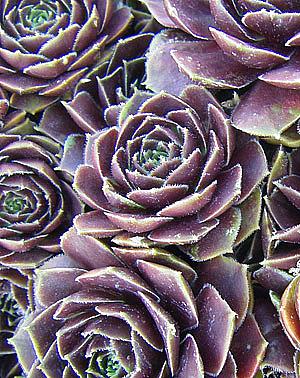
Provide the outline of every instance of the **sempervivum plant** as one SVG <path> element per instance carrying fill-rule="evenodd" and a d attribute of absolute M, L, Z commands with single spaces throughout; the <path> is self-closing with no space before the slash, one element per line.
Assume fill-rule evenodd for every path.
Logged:
<path fill-rule="evenodd" d="M 299 330 L 300 324 L 298 308 L 299 297 L 299 268 L 290 270 L 297 273 L 298 277 L 294 277 L 290 274 L 282 270 L 267 266 L 265 266 L 253 273 L 258 285 L 254 291 L 255 295 L 254 314 L 262 332 L 268 344 L 265 356 L 263 361 L 261 367 L 266 376 L 285 377 L 296 378 L 299 374 L 299 359 L 300 341 Z"/>
<path fill-rule="evenodd" d="M 74 186 L 80 196 L 94 211 L 79 215 L 75 220 L 75 226 L 81 234 L 104 237 L 117 235 L 124 231 L 121 238 L 138 240 L 135 234 L 147 237 L 152 243 L 186 245 L 184 249 L 196 259 L 204 260 L 225 252 L 230 252 L 234 243 L 242 241 L 258 227 L 257 223 L 260 211 L 260 195 L 258 186 L 267 173 L 267 167 L 264 153 L 258 141 L 241 136 L 236 144 L 236 134 L 230 123 L 211 94 L 201 87 L 191 86 L 185 89 L 180 98 L 164 92 L 154 95 L 147 92 L 136 92 L 128 102 L 124 104 L 117 121 L 114 107 L 106 111 L 106 118 L 115 126 L 90 136 L 85 153 L 85 163 L 77 169 L 74 182 Z"/>
<path fill-rule="evenodd" d="M 36 271 L 35 293 L 38 309 L 20 325 L 12 341 L 26 376 L 31 378 L 38 371 L 40 377 L 54 378 L 69 377 L 83 377 L 172 378 L 202 377 L 208 373 L 218 377 L 253 377 L 264 354 L 266 345 L 249 306 L 249 285 L 246 267 L 228 258 L 220 257 L 196 267 L 200 275 L 186 263 L 172 253 L 156 248 L 131 249 L 119 247 L 110 248 L 97 239 L 87 236 L 80 236 L 72 229 L 63 236 L 62 246 L 66 256 L 55 256 Z M 221 277 L 218 270 L 224 272 Z"/>
<path fill-rule="evenodd" d="M 259 78 L 258 84 L 243 97 L 233 116 L 234 126 L 250 134 L 268 138 L 275 143 L 300 147 L 300 138 L 296 125 L 290 128 L 299 117 L 299 94 L 300 84 L 300 20 L 300 5 L 298 0 L 287 1 L 283 0 L 260 1 L 244 0 L 222 0 L 190 1 L 187 7 L 185 1 L 177 0 L 144 0 L 156 19 L 168 28 L 179 28 L 186 33 L 180 33 L 174 30 L 163 37 L 168 40 L 169 49 L 163 55 L 159 55 L 160 48 L 165 48 L 165 42 L 161 41 L 151 55 L 155 57 L 149 64 L 149 71 L 155 73 L 167 60 L 178 80 L 173 83 L 184 80 L 179 72 L 173 66 L 176 61 L 177 68 L 191 79 L 211 88 L 241 88 Z M 160 84 L 160 77 L 156 82 L 155 77 L 149 79 L 150 88 L 157 88 Z"/>
<path fill-rule="evenodd" d="M 67 1 L 60 0 L 52 1 L 47 0 L 17 1 L 1 0 L 0 4 L 1 16 L 0 79 L 0 83 L 8 90 L 22 94 L 37 92 L 42 95 L 53 96 L 62 95 L 69 88 L 75 84 L 88 68 L 99 59 L 99 55 L 104 46 L 112 41 L 125 31 L 130 22 L 132 17 L 128 8 L 113 0 L 99 0 L 85 1 L 81 0 Z"/>
<path fill-rule="evenodd" d="M 299 162 L 300 156 L 300 150 L 295 148 L 292 152 L 288 152 L 281 147 L 275 154 L 267 186 L 267 194 L 265 198 L 266 207 L 263 214 L 262 221 L 262 243 L 265 256 L 265 263 L 280 268 L 287 269 L 295 265 L 300 256 L 300 239 L 299 235 L 300 225 L 300 206 L 299 202 L 300 180 Z"/>
<path fill-rule="evenodd" d="M 19 322 L 27 311 L 32 310 L 32 283 L 31 279 L 32 273 L 24 270 L 20 271 L 10 268 L 5 267 L 0 265 L 0 376 L 4 378 L 12 378 L 21 373 L 21 369 L 13 346 L 9 343 L 9 339 L 13 336 L 15 330 Z"/>
<path fill-rule="evenodd" d="M 9 292 L 8 293 L 0 291 L 0 376 L 4 378 L 11 378 L 21 373 L 21 369 L 18 362 L 13 346 L 8 343 L 8 339 L 10 339 L 13 335 L 18 323 L 23 315 L 19 309 L 17 303 Z"/>
<path fill-rule="evenodd" d="M 206 48 L 195 49 L 195 46 L 187 44 L 186 48 L 181 51 L 174 51 L 173 56 L 182 70 L 194 78 L 213 87 L 237 88 L 251 82 L 255 76 L 273 85 L 284 88 L 299 89 L 299 82 L 299 58 L 298 47 L 300 43 L 300 30 L 299 26 L 300 12 L 300 6 L 297 0 L 286 1 L 282 0 L 267 1 L 235 0 L 225 0 L 191 1 L 187 7 L 185 1 L 163 0 L 156 1 L 144 0 L 154 17 L 166 27 L 178 28 L 195 37 L 211 41 L 203 43 Z M 232 76 L 230 65 L 235 68 L 236 74 Z M 230 66 L 224 69 L 223 64 Z M 223 77 L 218 77 L 221 71 Z M 194 59 L 186 59 L 188 56 Z M 217 55 L 220 59 L 216 60 Z"/>
<path fill-rule="evenodd" d="M 23 138 L 19 136 L 0 134 L 0 257 L 0 262 L 5 265 L 32 268 L 50 255 L 59 251 L 59 237 L 69 226 L 73 216 L 81 212 L 82 208 L 80 201 L 67 182 L 54 171 L 58 163 L 56 158 L 57 146 L 50 138 L 32 135 Z"/>

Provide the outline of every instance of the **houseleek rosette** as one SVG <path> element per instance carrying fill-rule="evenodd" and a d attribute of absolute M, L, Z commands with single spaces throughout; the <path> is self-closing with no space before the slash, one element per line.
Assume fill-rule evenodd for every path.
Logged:
<path fill-rule="evenodd" d="M 144 0 L 144 2 L 157 20 L 163 25 L 170 28 L 178 28 L 198 39 L 209 40 L 203 42 L 207 49 L 196 50 L 195 46 L 187 44 L 184 50 L 173 51 L 173 56 L 180 68 L 194 79 L 214 87 L 223 88 L 238 88 L 251 82 L 255 76 L 268 83 L 282 88 L 299 89 L 299 73 L 296 69 L 299 65 L 298 47 L 300 43 L 300 30 L 299 26 L 300 14 L 300 6 L 297 0 L 286 1 L 282 0 L 277 1 L 225 0 L 191 1 L 188 6 L 184 0 L 160 0 L 156 1 Z M 237 75 L 231 75 L 231 70 L 234 66 Z M 224 74 L 223 78 L 219 77 L 221 70 Z M 220 60 L 213 59 L 218 55 Z M 189 55 L 192 59 L 185 60 Z M 201 46 L 202 41 L 197 44 Z M 222 67 L 225 63 L 227 67 Z"/>
<path fill-rule="evenodd" d="M 265 202 L 266 206 L 263 215 L 261 225 L 262 241 L 262 245 L 265 257 L 265 263 L 271 266 L 284 269 L 288 269 L 294 266 L 300 257 L 300 239 L 298 230 L 300 229 L 299 193 L 300 187 L 300 176 L 299 165 L 300 153 L 299 149 L 295 149 L 290 152 L 283 148 L 280 148 L 273 158 L 272 167 L 267 185 L 267 193 L 265 197 Z"/>
<path fill-rule="evenodd" d="M 54 155 L 56 151 L 55 144 L 50 138 L 32 135 L 22 139 L 20 136 L 0 134 L 0 260 L 1 264 L 22 268 L 33 268 L 50 255 L 60 251 L 59 240 L 62 233 L 68 228 L 73 217 L 82 211 L 81 203 L 68 183 L 53 170 L 58 163 Z"/>
<path fill-rule="evenodd" d="M 1 46 L 0 51 L 0 84 L 10 91 L 21 94 L 34 93 L 49 96 L 62 95 L 80 79 L 86 71 L 88 67 L 92 65 L 99 59 L 99 55 L 104 46 L 112 41 L 125 31 L 130 22 L 132 17 L 128 8 L 117 5 L 117 1 L 109 0 L 100 0 L 86 1 L 80 0 L 54 1 L 44 0 L 40 1 L 34 0 L 15 1 L 1 0 L 0 5 L 1 12 L 0 29 Z"/>
<path fill-rule="evenodd" d="M 31 282 L 32 272 L 27 270 L 20 271 L 16 269 L 10 268 L 0 265 L 0 376 L 4 378 L 12 378 L 21 374 L 22 370 L 20 366 L 13 347 L 8 340 L 13 336 L 18 324 L 25 314 L 33 309 L 32 294 L 32 287 Z"/>
<path fill-rule="evenodd" d="M 208 373 L 220 377 L 254 376 L 265 351 L 266 343 L 251 312 L 249 294 L 250 290 L 246 267 L 229 258 L 220 257 L 198 265 L 195 270 L 172 253 L 159 248 L 125 248 L 116 246 L 111 249 L 101 241 L 91 237 L 78 235 L 73 228 L 62 237 L 62 247 L 66 256 L 56 256 L 37 269 L 35 287 L 37 310 L 20 325 L 12 341 L 26 376 L 31 378 L 38 372 L 40 377 L 59 378 L 63 376 L 76 377 L 90 377 L 171 378 L 202 377 Z M 223 275 L 218 274 L 221 268 Z"/>
<path fill-rule="evenodd" d="M 143 0 L 155 18 L 172 31 L 158 36 L 156 47 L 149 56 L 154 58 L 148 63 L 150 76 L 148 80 L 149 88 L 156 89 L 164 84 L 162 79 L 155 80 L 155 74 L 164 63 L 168 62 L 168 71 L 172 66 L 172 73 L 177 80 L 172 81 L 174 90 L 184 80 L 182 72 L 191 79 L 211 88 L 234 89 L 248 85 L 258 78 L 259 82 L 243 97 L 233 116 L 233 123 L 237 128 L 250 134 L 266 138 L 270 142 L 295 147 L 300 147 L 300 138 L 295 121 L 299 120 L 300 58 L 300 6 L 298 0 L 284 1 L 221 0 L 191 1 L 188 6 L 183 0 Z M 159 49 L 165 49 L 165 54 L 159 54 Z M 174 30 L 181 29 L 184 33 Z"/>
<path fill-rule="evenodd" d="M 135 235 L 143 236 L 153 243 L 167 245 L 182 245 L 185 251 L 198 260 L 205 260 L 222 253 L 230 252 L 235 242 L 239 243 L 252 233 L 258 226 L 260 210 L 260 192 L 258 186 L 267 173 L 267 166 L 264 152 L 257 141 L 244 136 L 236 142 L 236 134 L 229 121 L 214 98 L 205 89 L 195 86 L 186 87 L 180 98 L 164 92 L 154 95 L 147 92 L 136 92 L 123 107 L 116 121 L 115 107 L 107 109 L 106 116 L 115 126 L 90 136 L 86 147 L 84 164 L 78 167 L 75 175 L 74 186 L 83 201 L 95 210 L 77 217 L 74 222 L 75 226 L 80 233 L 98 237 L 120 236 L 124 239 L 138 240 Z"/>
<path fill-rule="evenodd" d="M 299 297 L 299 267 L 291 269 L 289 272 L 266 265 L 254 273 L 254 278 L 259 286 L 256 287 L 255 294 L 254 315 L 266 340 L 268 341 L 268 345 L 264 359 L 261 365 L 262 371 L 266 373 L 266 376 L 285 377 L 296 378 L 299 374 L 299 355 L 300 345 L 299 328 L 300 324 L 298 307 Z M 289 273 L 296 273 L 296 277 Z"/>
<path fill-rule="evenodd" d="M 12 297 L 11 293 L 0 292 L 0 371 L 1 377 L 6 378 L 11 378 L 21 373 L 21 369 L 18 362 L 13 346 L 8 343 L 8 339 L 12 337 L 16 328 L 18 323 L 23 315 L 23 314 L 19 309 L 16 301 Z"/>

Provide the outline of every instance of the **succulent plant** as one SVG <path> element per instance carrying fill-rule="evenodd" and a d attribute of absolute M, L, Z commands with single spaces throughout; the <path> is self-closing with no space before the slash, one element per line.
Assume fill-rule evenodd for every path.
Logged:
<path fill-rule="evenodd" d="M 299 207 L 297 200 L 299 193 L 300 172 L 299 169 L 300 149 L 294 149 L 291 153 L 283 148 L 279 148 L 274 157 L 270 174 L 267 185 L 267 193 L 265 197 L 266 207 L 263 214 L 261 225 L 263 251 L 265 256 L 265 262 L 269 265 L 279 268 L 286 269 L 292 268 L 300 258 L 300 240 L 298 230 L 300 228 Z"/>
<path fill-rule="evenodd" d="M 184 80 L 174 65 L 175 61 L 180 71 L 190 79 L 211 88 L 234 89 L 248 85 L 258 78 L 259 82 L 241 98 L 241 102 L 233 114 L 233 122 L 235 127 L 250 134 L 266 138 L 273 143 L 286 145 L 291 147 L 300 146 L 300 137 L 295 122 L 299 117 L 299 95 L 300 83 L 299 69 L 300 39 L 299 23 L 300 17 L 300 6 L 298 0 L 290 1 L 214 0 L 189 2 L 189 7 L 184 1 L 162 0 L 143 0 L 153 15 L 163 25 L 171 29 L 180 29 L 186 33 L 172 32 L 167 35 L 168 44 L 171 49 L 160 57 L 158 51 L 153 51 L 154 60 L 148 63 L 150 75 L 149 82 L 150 89 L 160 85 L 160 79 L 155 83 L 155 73 L 164 62 L 168 61 L 177 79 L 173 81 L 176 88 L 177 80 Z M 159 45 L 164 49 L 167 43 L 160 41 Z"/>
<path fill-rule="evenodd" d="M 21 271 L 12 268 L 8 268 L 0 265 L 0 376 L 4 378 L 14 378 L 22 373 L 15 351 L 9 340 L 13 335 L 18 324 L 27 312 L 27 313 L 33 309 L 32 294 L 32 286 L 31 284 L 32 272 L 23 270 Z"/>
<path fill-rule="evenodd" d="M 172 378 L 203 377 L 205 372 L 220 377 L 236 377 L 236 368 L 241 377 L 247 372 L 249 378 L 253 377 L 264 354 L 266 345 L 251 311 L 249 292 L 250 288 L 246 267 L 229 258 L 220 257 L 195 267 L 199 274 L 186 263 L 172 253 L 156 248 L 124 248 L 116 246 L 111 249 L 103 242 L 89 236 L 79 236 L 73 227 L 62 237 L 62 247 L 66 256 L 55 256 L 36 271 L 35 291 L 37 304 L 37 311 L 25 319 L 18 329 L 12 341 L 16 349 L 25 374 L 29 377 L 36 371 L 40 371 L 40 377 L 57 378 L 65 376 L 153 378 L 158 377 Z M 219 268 L 224 276 L 219 276 Z"/>
<path fill-rule="evenodd" d="M 191 1 L 187 7 L 185 1 L 160 0 L 156 1 L 144 0 L 150 11 L 162 25 L 171 28 L 178 28 L 196 38 L 207 40 L 204 44 L 207 50 L 195 51 L 192 45 L 187 45 L 184 52 L 174 51 L 173 56 L 183 71 L 189 74 L 193 78 L 208 84 L 207 79 L 212 87 L 238 88 L 252 81 L 255 76 L 266 82 L 282 88 L 299 89 L 299 84 L 297 67 L 299 58 L 298 49 L 300 38 L 299 30 L 300 6 L 297 0 L 286 1 L 282 0 L 277 1 L 221 0 L 210 0 L 201 2 Z M 236 68 L 236 75 L 230 76 L 230 70 L 223 72 L 223 82 L 218 81 L 218 74 L 225 62 L 235 64 Z M 189 52 L 195 59 L 184 60 Z M 214 54 L 218 54 L 222 60 L 214 60 Z M 245 76 L 241 82 L 237 82 L 241 77 L 240 73 Z M 207 55 L 210 59 L 205 59 L 201 54 Z M 197 65 L 200 60 L 201 66 Z"/>
<path fill-rule="evenodd" d="M 289 273 L 271 266 L 265 265 L 254 273 L 254 280 L 261 286 L 256 286 L 254 293 L 255 302 L 253 311 L 262 333 L 268 344 L 265 356 L 261 366 L 262 372 L 267 376 L 284 377 L 297 378 L 299 369 L 299 344 L 292 335 L 296 328 L 299 327 L 299 318 L 296 312 L 297 291 L 296 287 L 300 276 L 294 277 Z"/>
<path fill-rule="evenodd" d="M 60 0 L 54 1 L 47 0 L 17 1 L 1 0 L 0 4 L 1 14 L 1 22 L 0 75 L 0 85 L 10 91 L 21 94 L 36 93 L 47 96 L 55 96 L 64 94 L 66 90 L 74 86 L 87 70 L 89 66 L 93 65 L 99 58 L 102 49 L 125 31 L 132 18 L 129 8 L 123 6 L 118 2 L 113 0 L 71 1 Z"/>
<path fill-rule="evenodd" d="M 8 339 L 12 337 L 19 321 L 20 321 L 23 314 L 19 309 L 17 303 L 13 298 L 10 293 L 0 292 L 0 359 L 0 373 L 1 377 L 6 378 L 12 378 L 21 373 L 21 368 L 19 365 L 13 346 L 8 343 Z"/>
<path fill-rule="evenodd" d="M 81 234 L 104 237 L 117 235 L 129 239 L 137 234 L 156 244 L 169 245 L 173 244 L 180 245 L 196 260 L 206 260 L 218 254 L 230 252 L 235 242 L 239 243 L 252 233 L 258 226 L 260 210 L 260 194 L 258 186 L 267 173 L 266 159 L 263 150 L 256 140 L 244 136 L 238 139 L 229 121 L 214 98 L 203 87 L 191 86 L 185 89 L 180 98 L 164 92 L 155 95 L 151 93 L 138 91 L 123 106 L 117 121 L 114 107 L 106 109 L 106 117 L 114 126 L 92 135 L 89 139 L 86 147 L 84 164 L 78 167 L 75 175 L 74 186 L 82 200 L 95 210 L 75 217 L 74 224 Z M 256 175 L 251 174 L 255 168 Z"/>
<path fill-rule="evenodd" d="M 57 145 L 49 138 L 35 135 L 23 137 L 16 135 L 0 134 L 0 215 L 0 243 L 1 253 L 0 262 L 5 265 L 23 268 L 33 268 L 52 254 L 60 251 L 59 242 L 60 235 L 69 227 L 74 216 L 82 211 L 82 206 L 79 200 L 66 180 L 55 172 L 58 162 L 55 156 L 57 152 Z"/>

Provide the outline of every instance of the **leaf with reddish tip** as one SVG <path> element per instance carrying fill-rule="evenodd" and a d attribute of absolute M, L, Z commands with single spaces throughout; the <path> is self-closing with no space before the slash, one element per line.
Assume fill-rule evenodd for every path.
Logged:
<path fill-rule="evenodd" d="M 179 348 L 179 329 L 177 324 L 170 314 L 166 311 L 155 301 L 150 297 L 144 293 L 139 293 L 140 298 L 146 307 L 153 319 L 161 335 L 164 342 L 165 350 L 167 355 L 168 363 L 172 376 L 176 371 L 178 366 Z"/>
<path fill-rule="evenodd" d="M 174 22 L 176 26 L 189 34 L 193 35 L 195 37 L 205 39 L 211 39 L 211 36 L 209 32 L 209 26 L 214 25 L 214 20 L 211 14 L 209 6 L 207 2 L 200 2 L 196 0 L 190 0 L 188 8 L 184 0 L 164 0 L 163 2 L 169 17 Z"/>
<path fill-rule="evenodd" d="M 281 270 L 267 266 L 264 266 L 255 272 L 254 275 L 255 278 L 259 283 L 261 285 L 269 290 L 272 290 L 281 295 L 282 295 L 284 291 L 293 278 L 293 276 L 282 270 Z"/>
<path fill-rule="evenodd" d="M 126 230 L 130 232 L 137 233 L 147 232 L 157 228 L 161 226 L 166 223 L 167 223 L 174 219 L 170 217 L 160 217 L 149 215 L 134 214 L 118 213 L 105 213 L 108 219 L 118 227 L 121 229 Z"/>
<path fill-rule="evenodd" d="M 232 165 L 236 164 L 240 164 L 242 168 L 242 180 L 241 195 L 239 199 L 238 203 L 240 203 L 246 199 L 252 192 L 262 181 L 266 177 L 268 173 L 268 165 L 266 157 L 263 149 L 259 143 L 255 140 L 250 140 L 241 147 L 243 148 L 236 148 L 231 160 Z"/>
<path fill-rule="evenodd" d="M 139 275 L 131 271 L 127 268 L 116 266 L 109 266 L 103 268 L 95 269 L 81 275 L 82 276 L 77 277 L 76 281 L 81 283 L 84 287 L 101 288 L 105 288 L 111 290 L 123 292 L 124 294 L 129 293 L 135 294 L 138 292 L 146 293 L 156 300 L 159 299 L 152 289 Z"/>
<path fill-rule="evenodd" d="M 203 361 L 205 372 L 212 375 L 218 375 L 222 370 L 225 364 L 233 335 L 235 322 L 235 314 L 228 305 L 221 297 L 217 290 L 212 286 L 208 284 L 203 287 L 196 300 L 199 316 L 199 325 L 192 333 L 197 343 Z"/>
<path fill-rule="evenodd" d="M 234 59 L 238 62 L 250 68 L 257 69 L 267 69 L 279 64 L 284 63 L 289 60 L 289 57 L 280 54 L 266 49 L 259 48 L 254 45 L 244 42 L 230 35 L 216 29 L 210 27 L 210 32 L 211 32 L 215 40 L 222 50 L 228 55 Z"/>
<path fill-rule="evenodd" d="M 267 342 L 263 337 L 259 329 L 257 322 L 252 314 L 248 314 L 243 324 L 235 334 L 233 338 L 231 347 L 230 349 L 233 356 L 237 365 L 238 377 L 252 377 L 256 372 L 262 361 L 266 351 L 267 346 Z"/>
<path fill-rule="evenodd" d="M 284 329 L 291 342 L 296 349 L 300 349 L 300 328 L 299 315 L 297 311 L 297 304 L 299 292 L 299 287 L 298 289 L 299 284 L 300 276 L 297 276 L 289 285 L 286 290 L 285 290 L 281 299 L 280 312 L 280 319 Z"/>
<path fill-rule="evenodd" d="M 195 301 L 191 288 L 183 276 L 182 273 L 161 265 L 150 262 L 140 260 L 136 263 L 142 277 L 156 290 L 163 302 L 171 312 L 176 321 L 177 321 L 182 325 L 183 329 L 195 327 L 198 323 L 197 312 L 196 310 Z"/>
<path fill-rule="evenodd" d="M 108 237 L 117 235 L 121 230 L 104 215 L 102 211 L 96 210 L 84 214 L 78 215 L 74 220 L 74 225 L 80 235 L 90 235 L 96 237 Z"/>
<path fill-rule="evenodd" d="M 88 92 L 82 91 L 77 94 L 69 103 L 63 101 L 62 103 L 70 115 L 73 119 L 84 131 L 89 132 L 96 132 L 104 126 L 101 118 L 101 114 L 99 109 L 97 105 L 91 96 Z"/>
<path fill-rule="evenodd" d="M 203 263 L 199 263 L 197 268 L 198 276 L 195 285 L 195 290 L 197 290 L 207 283 L 211 284 L 216 288 L 223 299 L 227 302 L 230 307 L 237 315 L 235 327 L 237 329 L 239 328 L 245 319 L 249 304 L 251 287 L 248 277 L 246 265 L 240 264 L 231 258 L 221 256 L 212 259 Z"/>
<path fill-rule="evenodd" d="M 213 229 L 197 243 L 191 246 L 184 246 L 183 250 L 191 256 L 193 260 L 199 261 L 203 261 L 208 260 L 214 257 L 227 253 L 232 253 L 234 244 L 241 224 L 241 211 L 237 208 L 229 208 L 223 215 L 219 217 L 219 224 Z"/>
<path fill-rule="evenodd" d="M 102 315 L 115 317 L 126 321 L 134 331 L 135 331 L 149 344 L 156 350 L 162 350 L 163 344 L 161 337 L 151 317 L 145 310 L 143 306 L 139 305 L 139 307 L 133 305 L 118 303 L 104 303 L 97 306 L 96 310 Z"/>
<path fill-rule="evenodd" d="M 257 230 L 260 229 L 261 206 L 262 204 L 261 189 L 257 188 L 252 193 L 239 207 L 241 211 L 241 217 L 242 221 L 237 238 L 235 242 L 235 246 L 239 244 L 245 240 L 252 234 Z"/>
<path fill-rule="evenodd" d="M 182 346 L 182 351 L 180 359 L 179 366 L 176 376 L 176 378 L 185 378 L 189 377 L 200 378 L 204 378 L 204 369 L 203 362 L 200 355 L 199 351 L 198 346 L 194 338 L 191 334 L 188 334 L 183 341 Z"/>
<path fill-rule="evenodd" d="M 194 193 L 188 196 L 181 200 L 177 201 L 158 212 L 158 215 L 162 216 L 181 217 L 188 216 L 192 215 L 196 213 L 206 205 L 208 204 L 212 197 L 215 191 L 217 186 L 217 182 L 215 181 L 208 186 L 202 190 L 201 189 L 198 193 Z"/>
<path fill-rule="evenodd" d="M 259 76 L 260 72 L 259 70 L 247 67 L 239 63 L 232 58 L 224 53 L 215 42 L 201 41 L 185 43 L 183 46 L 177 45 L 175 49 L 171 51 L 171 55 L 177 64 L 180 70 L 186 74 L 192 80 L 199 83 L 204 86 L 210 88 L 217 88 L 230 89 L 243 87 L 249 84 Z"/>
<path fill-rule="evenodd" d="M 271 137 L 275 139 L 279 139 L 282 132 L 288 129 L 300 116 L 300 92 L 298 91 L 275 87 L 259 81 L 246 95 L 242 97 L 240 103 L 235 109 L 232 115 L 232 119 L 234 127 L 249 134 L 265 137 Z"/>
<path fill-rule="evenodd" d="M 277 87 L 289 89 L 300 89 L 300 71 L 299 73 L 300 55 L 297 51 L 286 64 L 278 68 L 275 68 L 259 76 L 259 79 L 267 83 Z"/>
<path fill-rule="evenodd" d="M 193 283 L 196 279 L 196 275 L 195 271 L 191 268 L 189 264 L 172 253 L 162 249 L 149 247 L 145 248 L 140 247 L 130 248 L 112 247 L 115 254 L 117 256 L 129 266 L 136 270 L 138 260 L 140 260 L 152 262 L 161 265 L 166 266 L 174 270 L 181 271 L 184 277 L 189 283 Z M 118 242 L 115 237 L 113 242 L 117 243 Z"/>
<path fill-rule="evenodd" d="M 170 51 L 176 48 L 177 44 L 184 43 L 189 37 L 181 32 L 168 29 L 157 34 L 151 42 L 149 52 L 147 53 L 146 68 L 146 72 L 147 72 L 145 84 L 146 88 L 156 92 L 163 90 L 175 95 L 179 95 L 180 93 L 186 85 L 191 84 L 191 80 L 187 76 L 180 72 L 177 65 L 171 56 Z M 161 67 L 165 67 L 164 75 L 161 75 Z"/>
<path fill-rule="evenodd" d="M 201 210 L 198 214 L 198 220 L 204 222 L 212 219 L 221 215 L 235 203 L 239 197 L 241 193 L 242 173 L 242 167 L 238 164 L 233 167 L 221 173 L 217 176 L 217 188 L 209 204 Z"/>
<path fill-rule="evenodd" d="M 218 220 L 214 219 L 208 222 L 199 222 L 196 216 L 192 217 L 187 217 L 180 220 L 175 220 L 166 224 L 155 230 L 150 233 L 149 239 L 159 243 L 168 244 L 180 245 L 191 244 L 195 243 L 202 239 L 205 235 L 215 228 L 219 224 Z"/>
<path fill-rule="evenodd" d="M 111 162 L 113 155 L 115 151 L 115 145 L 117 140 L 118 134 L 118 130 L 115 128 L 111 128 L 106 131 L 101 132 L 96 140 L 94 145 L 94 149 L 95 161 L 101 178 L 110 177 L 111 175 Z"/>
<path fill-rule="evenodd" d="M 71 294 L 81 289 L 81 285 L 77 283 L 75 279 L 82 274 L 85 273 L 85 269 L 73 268 L 49 268 L 45 269 L 41 268 L 41 269 L 36 270 L 36 275 L 35 292 L 37 299 L 42 305 L 46 307 Z"/>
<path fill-rule="evenodd" d="M 84 268 L 89 270 L 94 269 L 110 266 L 120 266 L 120 267 L 124 265 L 113 253 L 107 245 L 103 242 L 97 239 L 93 238 L 89 236 L 85 236 L 79 235 L 76 231 L 74 227 L 72 227 L 62 236 L 61 241 L 61 247 L 65 254 L 80 264 Z"/>
<path fill-rule="evenodd" d="M 185 195 L 188 190 L 188 185 L 166 185 L 160 188 L 155 188 L 147 190 L 135 190 L 130 192 L 127 196 L 130 199 L 143 206 L 148 209 L 159 209 L 172 203 L 180 199 Z"/>

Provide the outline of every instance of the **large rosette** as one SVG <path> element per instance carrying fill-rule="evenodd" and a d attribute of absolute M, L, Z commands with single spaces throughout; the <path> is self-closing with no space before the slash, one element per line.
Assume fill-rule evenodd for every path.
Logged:
<path fill-rule="evenodd" d="M 24 94 L 37 92 L 42 95 L 51 96 L 62 95 L 79 80 L 90 66 L 98 60 L 102 48 L 123 33 L 129 24 L 132 17 L 128 8 L 122 6 L 118 7 L 116 1 L 110 0 L 98 0 L 88 1 L 78 0 L 66 1 L 32 0 L 16 1 L 0 0 L 1 19 L 0 23 L 1 27 L 0 34 L 1 45 L 0 50 L 0 84 L 10 91 Z"/>
<path fill-rule="evenodd" d="M 204 260 L 225 252 L 230 252 L 235 241 L 241 242 L 257 228 L 260 210 L 260 193 L 257 187 L 268 172 L 264 153 L 258 141 L 242 136 L 236 146 L 236 135 L 229 121 L 211 94 L 201 87 L 189 86 L 179 98 L 163 92 L 155 95 L 145 92 L 137 92 L 124 106 L 119 116 L 117 125 L 90 137 L 85 152 L 85 163 L 77 169 L 73 185 L 81 197 L 94 211 L 78 216 L 75 220 L 75 226 L 81 234 L 103 237 L 118 235 L 123 231 L 122 238 L 129 239 L 132 233 L 147 237 L 152 243 L 188 245 L 185 249 L 196 259 Z M 106 118 L 112 125 L 116 124 L 114 108 L 109 108 L 106 113 Z"/>
<path fill-rule="evenodd" d="M 258 78 L 256 85 L 242 98 L 233 115 L 233 123 L 239 129 L 250 134 L 266 138 L 273 143 L 296 147 L 300 147 L 300 136 L 295 123 L 299 118 L 299 94 L 300 84 L 300 6 L 298 0 L 286 1 L 219 0 L 197 1 L 190 1 L 188 5 L 183 0 L 144 0 L 154 17 L 165 26 L 171 29 L 157 36 L 147 64 L 149 77 L 147 83 L 151 90 L 164 89 L 164 75 L 157 75 L 161 66 L 166 64 L 168 74 L 173 75 L 172 88 L 175 94 L 181 82 L 189 79 L 211 88 L 222 88 L 231 89 L 244 87 Z M 186 33 L 173 29 L 178 28 Z"/>
<path fill-rule="evenodd" d="M 187 43 L 185 47 L 171 53 L 173 57 L 181 69 L 191 77 L 213 87 L 230 88 L 238 88 L 252 81 L 255 76 L 273 85 L 283 88 L 298 89 L 299 85 L 299 59 L 298 47 L 300 43 L 300 6 L 297 0 L 286 1 L 282 0 L 277 1 L 225 0 L 191 1 L 188 5 L 183 0 L 160 0 L 156 1 L 144 0 L 154 17 L 166 27 L 178 28 L 194 37 L 211 41 L 196 42 L 191 44 Z M 232 68 L 236 69 L 236 75 L 232 75 Z M 280 68 L 273 69 L 276 65 Z M 199 49 L 194 48 L 199 45 Z M 219 60 L 215 59 L 219 55 Z M 189 55 L 190 59 L 186 59 Z M 226 67 L 222 67 L 225 63 Z"/>
<path fill-rule="evenodd" d="M 50 255 L 60 251 L 59 238 L 69 225 L 74 216 L 82 211 L 82 205 L 70 186 L 61 175 L 57 174 L 54 170 L 58 163 L 54 155 L 57 151 L 57 145 L 49 138 L 33 135 L 22 139 L 20 136 L 0 134 L 0 259 L 2 264 L 30 268 L 34 267 Z"/>
<path fill-rule="evenodd" d="M 207 373 L 220 377 L 254 377 L 265 351 L 266 343 L 251 312 L 249 297 L 249 286 L 246 267 L 229 258 L 219 257 L 196 267 L 200 275 L 185 262 L 171 253 L 157 248 L 146 248 L 132 249 L 116 247 L 111 249 L 100 241 L 88 236 L 80 236 L 72 229 L 62 238 L 62 247 L 66 255 L 53 258 L 36 271 L 35 291 L 38 309 L 22 323 L 12 341 L 27 377 L 42 377 L 53 378 L 85 376 L 145 378 L 172 378 L 203 377 Z M 222 278 L 219 273 L 220 268 L 223 273 Z"/>

